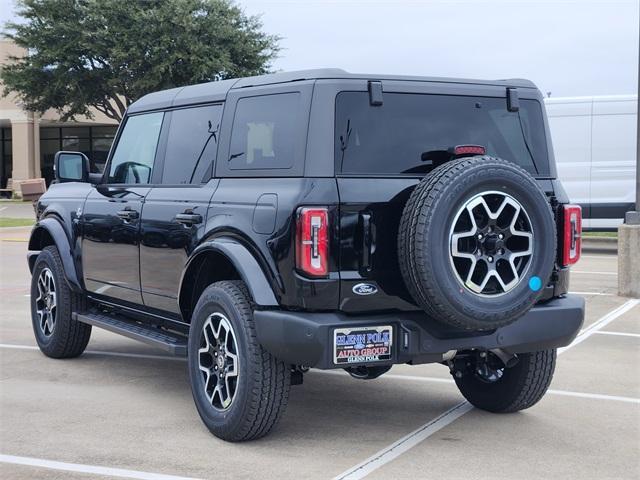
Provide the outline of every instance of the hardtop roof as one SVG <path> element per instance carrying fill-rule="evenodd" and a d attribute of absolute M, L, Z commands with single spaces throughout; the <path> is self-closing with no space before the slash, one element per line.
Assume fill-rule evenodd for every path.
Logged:
<path fill-rule="evenodd" d="M 505 86 L 524 88 L 536 88 L 532 81 L 521 79 L 487 80 L 466 79 L 442 77 L 430 77 L 399 75 L 371 74 L 353 74 L 337 68 L 328 68 L 277 73 L 234 79 L 215 81 L 155 92 L 144 96 L 135 102 L 129 108 L 127 112 L 131 113 L 210 102 L 217 102 L 224 101 L 228 92 L 232 89 L 237 89 L 255 86 L 286 83 L 305 80 L 343 79 L 347 80 L 400 81 L 469 84 Z"/>

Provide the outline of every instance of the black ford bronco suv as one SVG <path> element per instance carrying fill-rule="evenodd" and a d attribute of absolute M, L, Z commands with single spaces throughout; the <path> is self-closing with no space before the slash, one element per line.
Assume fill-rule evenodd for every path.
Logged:
<path fill-rule="evenodd" d="M 493 412 L 513 412 L 533 406 L 544 394 L 553 376 L 557 348 L 571 343 L 584 321 L 584 299 L 568 294 L 569 268 L 580 256 L 581 212 L 569 202 L 558 180 L 541 93 L 526 80 L 485 81 L 349 74 L 340 70 L 316 70 L 221 81 L 152 93 L 129 106 L 101 175 L 82 152 L 59 152 L 55 159 L 56 183 L 41 197 L 29 246 L 32 324 L 39 347 L 50 358 L 80 356 L 88 342 L 93 325 L 187 356 L 193 398 L 202 420 L 214 435 L 234 442 L 266 435 L 285 410 L 291 384 L 300 384 L 307 369 L 344 369 L 357 379 L 375 379 L 396 364 L 441 363 L 449 368 L 461 392 L 475 406 Z"/>

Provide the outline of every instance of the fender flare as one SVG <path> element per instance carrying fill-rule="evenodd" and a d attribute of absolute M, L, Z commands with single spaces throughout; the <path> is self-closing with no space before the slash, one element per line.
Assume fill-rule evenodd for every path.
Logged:
<path fill-rule="evenodd" d="M 30 271 L 32 272 L 37 258 L 41 250 L 38 244 L 40 235 L 45 231 L 52 238 L 55 245 L 59 252 L 62 261 L 65 279 L 73 291 L 79 292 L 83 291 L 78 275 L 74 261 L 74 253 L 71 247 L 69 239 L 61 222 L 54 217 L 47 217 L 37 222 L 32 231 L 30 237 L 27 256 Z"/>
<path fill-rule="evenodd" d="M 220 237 L 203 243 L 196 248 L 187 262 L 180 281 L 179 294 L 179 303 L 182 311 L 183 293 L 185 287 L 184 283 L 190 269 L 198 258 L 210 252 L 214 252 L 222 255 L 229 260 L 245 283 L 255 304 L 262 307 L 275 307 L 279 305 L 271 285 L 259 263 L 251 252 L 239 242 L 229 237 Z"/>

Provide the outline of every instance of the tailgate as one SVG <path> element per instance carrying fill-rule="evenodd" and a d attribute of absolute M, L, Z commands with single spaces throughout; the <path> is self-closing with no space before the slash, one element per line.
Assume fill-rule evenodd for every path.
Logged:
<path fill-rule="evenodd" d="M 347 312 L 397 309 L 404 310 L 413 310 L 417 308 L 412 304 L 410 296 L 404 285 L 400 271 L 397 253 L 397 233 L 403 209 L 415 185 L 419 182 L 418 178 L 341 178 L 337 178 L 340 201 L 340 276 L 341 280 L 340 295 L 340 308 Z"/>

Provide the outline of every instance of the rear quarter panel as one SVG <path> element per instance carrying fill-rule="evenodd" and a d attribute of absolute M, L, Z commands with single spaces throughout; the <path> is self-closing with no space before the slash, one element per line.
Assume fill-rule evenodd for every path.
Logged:
<path fill-rule="evenodd" d="M 208 208 L 206 230 L 208 234 L 203 241 L 222 236 L 233 237 L 242 243 L 257 259 L 266 275 L 281 305 L 286 308 L 304 308 L 312 310 L 328 310 L 338 308 L 339 280 L 337 266 L 339 249 L 337 237 L 337 216 L 338 198 L 336 180 L 332 178 L 271 177 L 267 178 L 222 178 Z M 297 273 L 295 267 L 295 245 L 296 211 L 299 206 L 309 206 L 320 205 L 329 207 L 333 236 L 330 243 L 330 269 L 333 273 L 327 279 L 315 280 L 306 278 Z"/>

